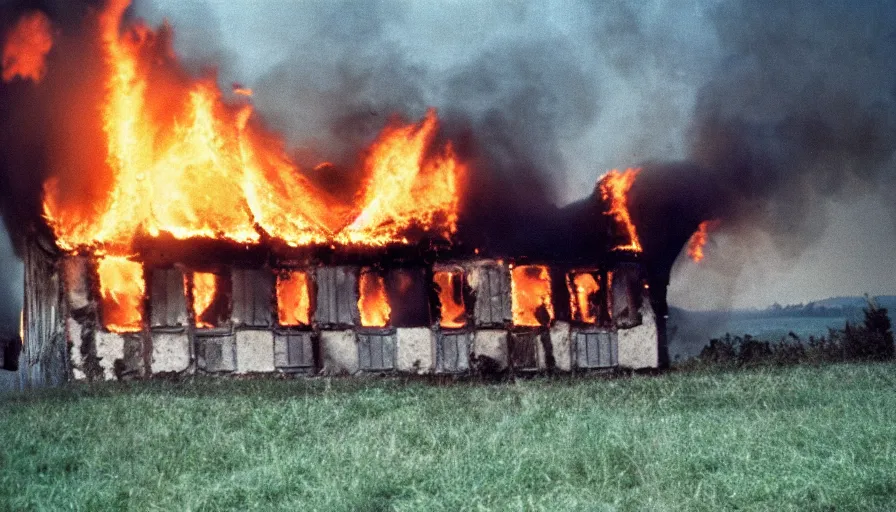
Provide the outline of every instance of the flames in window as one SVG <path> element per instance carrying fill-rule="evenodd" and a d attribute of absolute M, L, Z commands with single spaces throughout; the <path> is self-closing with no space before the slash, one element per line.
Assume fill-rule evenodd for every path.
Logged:
<path fill-rule="evenodd" d="M 593 324 L 598 322 L 598 310 L 600 286 L 592 273 L 579 273 L 572 274 L 567 284 L 570 292 L 572 319 L 576 321 Z"/>
<path fill-rule="evenodd" d="M 440 326 L 444 328 L 463 328 L 466 322 L 465 317 L 466 313 L 463 296 L 463 273 L 459 270 L 451 271 L 439 271 L 434 273 L 434 280 L 439 288 L 440 312 Z"/>
<path fill-rule="evenodd" d="M 121 333 L 130 332 L 138 332 L 142 329 L 143 315 L 142 303 L 145 291 L 145 284 L 142 264 L 122 257 L 106 256 L 98 261 L 97 270 L 99 276 L 103 325 L 108 331 Z"/>
<path fill-rule="evenodd" d="M 385 281 L 383 277 L 374 271 L 366 270 L 360 274 L 359 285 L 359 295 L 358 306 L 360 313 L 362 326 L 369 327 L 384 327 L 388 325 L 390 319 L 391 311 L 385 287 Z"/>
<path fill-rule="evenodd" d="M 227 322 L 231 312 L 230 297 L 232 293 L 232 285 L 229 279 L 222 275 L 210 272 L 194 272 L 190 278 L 185 278 L 188 282 L 188 287 L 192 293 L 192 309 L 195 319 L 197 328 L 211 328 L 218 327 Z"/>
<path fill-rule="evenodd" d="M 511 268 L 511 291 L 513 324 L 517 326 L 548 326 L 554 317 L 554 310 L 551 300 L 551 282 L 548 267 L 540 265 L 524 265 Z"/>
<path fill-rule="evenodd" d="M 308 273 L 301 271 L 290 271 L 280 273 L 277 277 L 276 290 L 279 324 L 283 326 L 305 326 L 310 325 L 310 312 L 311 308 L 308 277 Z"/>

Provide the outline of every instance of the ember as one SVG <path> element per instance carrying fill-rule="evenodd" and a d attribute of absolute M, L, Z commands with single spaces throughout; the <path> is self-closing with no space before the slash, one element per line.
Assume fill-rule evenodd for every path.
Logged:
<path fill-rule="evenodd" d="M 131 261 L 123 257 L 106 256 L 99 260 L 97 267 L 97 272 L 99 276 L 103 324 L 106 329 L 113 332 L 139 332 L 142 328 L 143 315 L 142 306 L 145 290 L 143 267 L 139 262 Z"/>
<path fill-rule="evenodd" d="M 359 285 L 359 295 L 358 306 L 361 318 L 361 325 L 367 327 L 384 327 L 388 325 L 390 319 L 391 311 L 386 292 L 384 278 L 376 272 L 367 269 L 360 274 Z"/>
<path fill-rule="evenodd" d="M 3 45 L 2 56 L 2 80 L 9 83 L 16 77 L 26 80 L 41 81 L 46 71 L 45 58 L 53 46 L 53 40 L 51 32 L 51 23 L 45 14 L 39 11 L 33 11 L 23 15 L 9 33 Z"/>
<path fill-rule="evenodd" d="M 282 272 L 277 277 L 276 290 L 279 324 L 283 326 L 310 326 L 310 298 L 308 276 L 306 272 L 300 271 Z"/>
<path fill-rule="evenodd" d="M 551 282 L 547 266 L 537 265 L 524 265 L 512 268 L 511 275 L 511 292 L 513 324 L 519 326 L 546 326 L 554 319 L 554 311 L 551 299 Z"/>
<path fill-rule="evenodd" d="M 461 328 L 465 326 L 465 309 L 463 297 L 463 273 L 459 271 L 439 271 L 434 273 L 434 280 L 439 288 L 439 296 L 441 313 L 440 318 L 440 326 L 444 328 Z"/>

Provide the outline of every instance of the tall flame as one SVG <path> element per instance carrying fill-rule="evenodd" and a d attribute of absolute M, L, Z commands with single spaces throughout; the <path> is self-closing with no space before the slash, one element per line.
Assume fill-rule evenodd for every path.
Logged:
<path fill-rule="evenodd" d="M 127 258 L 114 256 L 106 256 L 99 260 L 97 267 L 97 272 L 99 277 L 103 323 L 105 328 L 113 332 L 138 332 L 142 329 L 143 317 L 143 310 L 142 306 L 145 290 L 143 267 L 141 263 L 128 260 Z"/>
<path fill-rule="evenodd" d="M 8 33 L 2 47 L 2 79 L 6 82 L 12 81 L 15 77 L 36 82 L 40 82 L 44 77 L 46 70 L 45 60 L 53 45 L 52 29 L 50 21 L 42 11 L 32 11 L 24 14 Z"/>
<path fill-rule="evenodd" d="M 106 163 L 112 175 L 104 204 L 74 204 L 65 200 L 68 189 L 52 178 L 45 183 L 44 214 L 57 236 L 60 247 L 69 250 L 101 246 L 108 251 L 127 251 L 136 233 L 156 237 L 165 234 L 178 239 L 215 238 L 253 245 L 267 236 L 293 246 L 338 242 L 371 245 L 405 241 L 400 231 L 415 225 L 447 237 L 456 231 L 458 181 L 463 169 L 450 144 L 436 144 L 438 121 L 434 109 L 418 124 L 387 126 L 372 147 L 365 164 L 368 179 L 357 206 L 346 205 L 314 186 L 288 157 L 281 139 L 264 131 L 253 119 L 253 109 L 248 103 L 226 104 L 213 80 L 187 80 L 172 51 L 170 26 L 154 31 L 142 25 L 122 27 L 121 19 L 129 0 L 111 0 L 100 16 L 101 40 L 107 70 L 105 102 L 101 107 L 107 152 Z M 250 89 L 237 87 L 236 95 L 247 96 Z"/>
<path fill-rule="evenodd" d="M 568 284 L 570 289 L 571 305 L 572 314 L 574 319 L 586 323 L 597 323 L 597 312 L 594 307 L 593 302 L 594 295 L 599 292 L 600 288 L 599 284 L 591 273 L 576 273 Z"/>
<path fill-rule="evenodd" d="M 613 169 L 599 179 L 599 187 L 602 198 L 608 205 L 607 214 L 613 217 L 627 234 L 629 240 L 628 244 L 619 245 L 614 249 L 636 252 L 642 252 L 642 247 L 628 209 L 628 199 L 627 195 L 641 170 L 636 168 L 629 168 L 623 172 Z"/>
<path fill-rule="evenodd" d="M 688 256 L 696 263 L 701 262 L 705 256 L 704 249 L 708 239 L 709 231 L 714 223 L 713 221 L 704 221 L 699 224 L 698 229 L 690 238 L 687 247 Z"/>
<path fill-rule="evenodd" d="M 384 327 L 388 324 L 391 314 L 391 310 L 386 293 L 385 286 L 385 282 L 382 276 L 372 271 L 365 271 L 360 274 L 359 285 L 359 295 L 358 305 L 360 313 L 362 326 L 371 327 Z"/>
<path fill-rule="evenodd" d="M 279 324 L 283 326 L 305 326 L 310 325 L 310 309 L 311 311 L 308 277 L 307 273 L 302 271 L 290 271 L 277 275 L 276 292 Z"/>
<path fill-rule="evenodd" d="M 519 326 L 541 326 L 549 324 L 554 317 L 554 309 L 551 300 L 551 282 L 548 267 L 540 265 L 523 265 L 512 268 L 511 273 L 511 295 L 513 324 Z"/>
<path fill-rule="evenodd" d="M 416 223 L 426 227 L 441 224 L 444 236 L 448 237 L 456 231 L 458 200 L 458 176 L 462 169 L 455 156 L 451 144 L 447 143 L 438 154 L 426 156 L 434 140 L 438 126 L 435 109 L 430 109 L 420 124 L 403 126 L 394 124 L 386 128 L 371 149 L 365 164 L 369 178 L 362 201 L 363 208 L 352 223 L 344 229 L 338 238 L 343 243 L 382 244 L 396 239 L 404 229 Z"/>
<path fill-rule="evenodd" d="M 202 328 L 206 328 L 215 327 L 212 323 L 207 321 L 205 317 L 214 300 L 218 288 L 217 277 L 214 273 L 194 272 L 192 278 L 192 292 L 193 300 L 192 307 L 196 320 L 196 326 Z"/>
<path fill-rule="evenodd" d="M 461 328 L 465 326 L 465 309 L 463 295 L 463 273 L 460 271 L 439 271 L 434 273 L 434 280 L 439 288 L 439 298 L 441 306 L 440 326 L 444 328 Z"/>

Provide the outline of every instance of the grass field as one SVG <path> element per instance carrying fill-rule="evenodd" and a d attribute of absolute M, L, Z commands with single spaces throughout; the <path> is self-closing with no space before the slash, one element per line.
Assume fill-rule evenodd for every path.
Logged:
<path fill-rule="evenodd" d="M 672 372 L 659 377 L 534 379 L 515 383 L 438 385 L 394 380 L 211 380 L 95 385 L 0 397 L 0 510 L 218 510 L 222 509 L 359 510 L 896 510 L 896 364 L 852 364 L 817 367 L 802 366 L 726 372 Z"/>

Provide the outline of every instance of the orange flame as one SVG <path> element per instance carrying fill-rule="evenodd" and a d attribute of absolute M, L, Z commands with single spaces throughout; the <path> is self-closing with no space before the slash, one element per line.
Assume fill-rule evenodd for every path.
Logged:
<path fill-rule="evenodd" d="M 573 279 L 568 284 L 570 294 L 573 319 L 586 323 L 597 323 L 597 313 L 594 309 L 592 298 L 600 290 L 600 286 L 591 273 L 579 273 L 574 275 Z"/>
<path fill-rule="evenodd" d="M 394 124 L 386 127 L 371 149 L 365 163 L 369 178 L 361 203 L 363 207 L 353 222 L 340 233 L 338 240 L 343 243 L 381 244 L 396 240 L 404 229 L 416 224 L 429 228 L 441 225 L 441 234 L 447 238 L 456 231 L 458 203 L 458 176 L 463 171 L 449 142 L 439 153 L 426 157 L 427 153 L 434 140 L 439 125 L 435 109 L 430 109 L 419 124 L 403 126 Z"/>
<path fill-rule="evenodd" d="M 233 93 L 239 96 L 252 97 L 254 93 L 251 88 L 242 87 L 234 84 L 233 90 L 232 88 Z"/>
<path fill-rule="evenodd" d="M 142 329 L 143 317 L 142 306 L 145 290 L 143 267 L 141 263 L 131 261 L 123 257 L 107 256 L 99 260 L 97 267 L 100 282 L 101 308 L 104 327 L 109 331 L 121 333 L 130 332 L 138 332 Z"/>
<path fill-rule="evenodd" d="M 44 214 L 56 234 L 59 247 L 68 250 L 101 246 L 115 252 L 128 251 L 136 234 L 169 235 L 177 239 L 214 238 L 255 245 L 264 235 L 294 247 L 335 242 L 374 245 L 406 241 L 399 232 L 415 224 L 445 237 L 454 233 L 458 206 L 457 187 L 462 168 L 450 144 L 435 144 L 438 121 L 432 109 L 419 124 L 387 126 L 372 147 L 364 167 L 370 176 L 358 207 L 347 206 L 313 185 L 288 158 L 282 139 L 265 132 L 258 122 L 253 122 L 251 105 L 227 105 L 212 79 L 193 81 L 186 78 L 172 51 L 170 26 L 154 31 L 141 25 L 122 27 L 121 19 L 129 0 L 111 0 L 99 17 L 107 74 L 102 111 L 107 150 L 106 164 L 111 173 L 104 204 L 83 204 L 66 196 L 70 189 L 52 178 L 45 182 Z"/>
<path fill-rule="evenodd" d="M 705 256 L 704 249 L 708 239 L 709 230 L 715 227 L 716 221 L 704 221 L 699 224 L 698 229 L 690 238 L 687 247 L 688 256 L 696 263 L 701 262 Z"/>
<path fill-rule="evenodd" d="M 464 304 L 463 293 L 463 274 L 459 271 L 439 271 L 434 273 L 434 280 L 439 288 L 439 296 L 441 307 L 440 326 L 444 328 L 461 328 L 465 326 L 465 316 L 466 312 Z"/>
<path fill-rule="evenodd" d="M 551 299 L 551 282 L 548 267 L 539 265 L 524 265 L 511 268 L 511 295 L 513 323 L 518 326 L 540 326 L 549 324 L 554 317 L 554 311 Z"/>
<path fill-rule="evenodd" d="M 3 46 L 2 55 L 2 80 L 9 83 L 17 76 L 24 80 L 32 80 L 39 83 L 43 78 L 46 71 L 46 57 L 53 46 L 52 28 L 50 21 L 42 11 L 31 11 L 22 16 L 8 34 Z"/>
<path fill-rule="evenodd" d="M 387 297 L 385 287 L 385 283 L 383 277 L 376 273 L 371 271 L 365 271 L 361 273 L 359 283 L 359 295 L 358 306 L 360 313 L 362 326 L 373 327 L 385 327 L 388 323 L 390 318 L 391 310 Z"/>
<path fill-rule="evenodd" d="M 217 277 L 214 273 L 194 272 L 192 278 L 193 303 L 192 307 L 196 320 L 196 326 L 202 328 L 210 328 L 215 326 L 203 318 L 208 311 L 215 297 L 217 290 Z"/>
<path fill-rule="evenodd" d="M 276 292 L 278 307 L 278 316 L 279 324 L 283 326 L 305 326 L 310 325 L 310 298 L 308 276 L 306 272 L 298 271 L 283 272 L 277 276 Z"/>
<path fill-rule="evenodd" d="M 636 252 L 641 252 L 642 248 L 636 230 L 629 213 L 627 195 L 641 169 L 630 168 L 623 172 L 613 169 L 599 179 L 599 187 L 603 201 L 608 203 L 607 215 L 612 215 L 628 235 L 629 243 L 615 247 L 614 250 L 624 250 Z"/>

